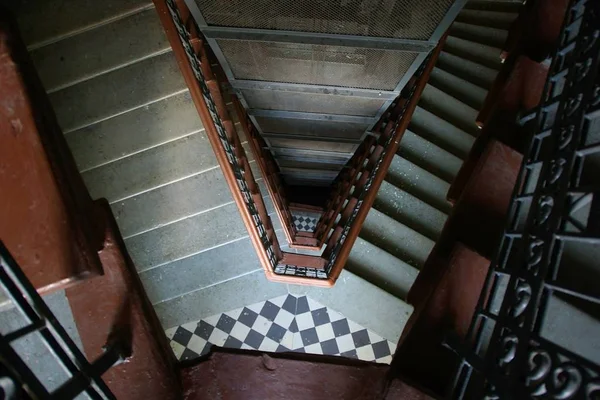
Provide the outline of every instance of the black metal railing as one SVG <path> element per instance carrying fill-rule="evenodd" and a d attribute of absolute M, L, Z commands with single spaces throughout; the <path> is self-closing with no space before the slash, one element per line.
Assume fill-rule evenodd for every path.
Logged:
<path fill-rule="evenodd" d="M 102 374 L 112 367 L 122 362 L 131 355 L 131 339 L 126 329 L 116 328 L 108 339 L 102 355 L 92 363 L 88 362 L 24 274 L 2 242 L 0 242 L 0 287 L 25 321 L 25 325 L 11 332 L 0 333 L 0 399 L 72 399 L 85 392 L 91 399 L 114 399 L 114 396 L 101 378 Z M 53 357 L 68 375 L 68 379 L 52 392 L 48 390 L 14 348 L 13 343 L 39 332 L 39 337 Z M 53 366 L 41 366 L 47 368 Z"/>
<path fill-rule="evenodd" d="M 460 361 L 451 398 L 496 399 L 550 398 L 555 399 L 600 399 L 600 369 L 591 353 L 575 349 L 545 332 L 547 319 L 555 311 L 556 298 L 564 299 L 580 310 L 599 309 L 598 281 L 565 257 L 575 247 L 579 255 L 590 254 L 600 245 L 598 206 L 600 188 L 595 161 L 600 154 L 600 138 L 598 126 L 600 119 L 600 1 L 577 0 L 570 2 L 556 50 L 553 55 L 541 105 L 519 122 L 533 134 L 521 167 L 509 210 L 507 223 L 498 251 L 492 263 L 466 338 L 460 342 L 451 340 L 449 346 L 459 355 Z M 596 337 L 596 343 L 578 343 L 591 349 L 600 339 Z M 580 213 L 585 202 L 588 213 Z M 576 281 L 564 277 L 576 274 Z M 598 265 L 598 260 L 592 259 L 592 264 Z M 593 319 L 592 328 L 599 322 Z"/>

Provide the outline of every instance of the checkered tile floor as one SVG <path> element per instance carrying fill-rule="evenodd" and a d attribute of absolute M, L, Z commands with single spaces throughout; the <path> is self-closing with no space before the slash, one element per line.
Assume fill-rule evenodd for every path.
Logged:
<path fill-rule="evenodd" d="M 297 230 L 305 232 L 314 232 L 319 218 L 308 217 L 310 216 L 297 215 L 293 215 L 293 221 Z"/>
<path fill-rule="evenodd" d="M 212 345 L 232 348 L 253 349 L 264 351 L 279 352 L 291 351 L 318 354 L 335 355 L 382 363 L 390 363 L 396 345 L 350 320 L 335 311 L 320 304 L 305 296 L 301 297 L 287 295 L 209 317 L 200 321 L 189 323 L 166 330 L 172 348 L 178 360 L 188 360 L 206 354 Z"/>

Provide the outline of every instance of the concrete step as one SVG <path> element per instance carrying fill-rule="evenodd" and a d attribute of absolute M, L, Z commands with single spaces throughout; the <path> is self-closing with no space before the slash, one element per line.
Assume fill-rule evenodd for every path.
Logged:
<path fill-rule="evenodd" d="M 43 47 L 31 52 L 32 60 L 47 91 L 52 92 L 116 69 L 170 50 L 170 45 L 154 9 L 149 9 L 124 18 Z"/>
<path fill-rule="evenodd" d="M 456 126 L 418 105 L 415 110 L 409 125 L 410 130 L 448 152 L 462 159 L 466 158 L 475 140 L 473 136 Z"/>
<path fill-rule="evenodd" d="M 230 190 L 225 180 L 221 169 L 218 167 L 197 175 L 177 181 L 120 202 L 113 203 L 111 207 L 119 225 L 120 230 L 124 238 L 129 238 L 166 225 L 210 211 L 233 202 Z M 267 212 L 272 213 L 275 209 L 262 180 L 260 180 L 259 187 L 266 204 Z M 152 213 L 147 212 L 152 209 Z"/>
<path fill-rule="evenodd" d="M 435 87 L 456 98 L 465 104 L 477 110 L 481 109 L 485 100 L 487 94 L 486 90 L 446 71 L 439 68 L 434 68 L 429 79 L 429 83 Z"/>
<path fill-rule="evenodd" d="M 457 174 L 462 164 L 462 160 L 451 153 L 439 147 L 420 136 L 407 129 L 402 138 L 398 152 L 399 155 L 431 173 L 451 183 Z"/>
<path fill-rule="evenodd" d="M 68 144 L 77 164 L 79 171 L 83 172 L 136 154 L 173 141 L 203 130 L 203 126 L 188 92 L 186 91 L 180 94 L 163 99 L 145 106 L 78 130 L 72 131 L 65 135 Z"/>
<path fill-rule="evenodd" d="M 18 22 L 23 39 L 30 48 L 37 48 L 49 43 L 57 41 L 117 20 L 144 10 L 153 8 L 152 0 L 106 0 L 102 1 L 90 0 L 67 1 L 61 0 L 46 0 L 44 1 L 25 1 L 15 2 L 15 11 L 18 16 Z"/>
<path fill-rule="evenodd" d="M 441 51 L 436 67 L 440 68 L 487 90 L 491 87 L 496 77 L 497 71 L 491 68 L 468 59 L 457 56 L 446 51 Z"/>
<path fill-rule="evenodd" d="M 183 295 L 228 281 L 256 271 L 262 270 L 258 258 L 249 238 L 245 236 L 240 239 L 190 256 L 164 265 L 141 272 L 140 277 L 150 300 L 154 304 L 171 300 Z"/>
<path fill-rule="evenodd" d="M 505 12 L 485 10 L 469 9 L 463 9 L 456 18 L 456 21 L 502 29 L 508 30 L 518 15 L 516 12 Z"/>
<path fill-rule="evenodd" d="M 379 287 L 345 269 L 344 269 L 333 288 L 323 288 L 294 285 L 288 285 L 290 293 L 297 296 L 305 295 L 318 302 L 339 312 L 349 319 L 369 329 L 387 339 L 395 342 L 400 336 L 408 319 L 413 311 L 413 307 Z"/>
<path fill-rule="evenodd" d="M 154 304 L 154 308 L 162 325 L 165 329 L 186 323 L 199 320 L 209 316 L 287 294 L 288 292 L 286 285 L 268 281 L 262 269 L 197 290 L 192 291 L 180 296 Z M 247 256 L 251 256 L 249 252 Z"/>
<path fill-rule="evenodd" d="M 375 209 L 434 241 L 438 239 L 447 218 L 447 215 L 421 200 L 385 181 L 384 181 L 379 190 L 374 205 Z"/>
<path fill-rule="evenodd" d="M 82 174 L 84 180 L 93 198 L 105 197 L 112 203 L 126 199 L 157 188 L 172 182 L 186 178 L 217 167 L 217 160 L 203 131 L 182 138 L 100 167 L 88 171 Z"/>
<path fill-rule="evenodd" d="M 461 22 L 454 22 L 449 31 L 452 36 L 498 48 L 503 48 L 508 36 L 508 30 L 484 26 Z"/>
<path fill-rule="evenodd" d="M 140 272 L 176 261 L 227 243 L 235 241 L 247 236 L 247 231 L 242 221 L 235 203 L 231 203 L 222 207 L 175 222 L 129 238 L 125 242 L 136 267 Z M 281 229 L 279 218 L 271 217 L 275 229 Z"/>
<path fill-rule="evenodd" d="M 381 212 L 374 208 L 370 209 L 359 236 L 394 256 L 418 269 L 422 267 L 435 243 L 434 241 L 422 235 Z"/>
<path fill-rule="evenodd" d="M 376 246 L 359 237 L 356 241 L 349 256 L 345 269 L 379 287 L 398 298 L 405 300 L 408 293 L 418 274 L 418 270 L 412 266 L 404 262 Z"/>
<path fill-rule="evenodd" d="M 450 184 L 405 159 L 397 155 L 393 159 L 385 179 L 386 181 L 418 198 L 439 210 L 448 214 L 452 206 L 446 200 L 446 195 L 449 188 Z"/>
<path fill-rule="evenodd" d="M 169 52 L 150 58 L 99 76 L 51 94 L 50 99 L 61 127 L 65 133 L 79 129 L 153 103 L 159 100 L 188 91 L 173 54 Z"/>
<path fill-rule="evenodd" d="M 489 46 L 452 36 L 448 36 L 445 44 L 443 48 L 444 51 L 491 68 L 497 71 L 501 69 L 502 62 L 500 57 L 501 53 L 501 49 L 496 47 Z"/>
<path fill-rule="evenodd" d="M 429 84 L 428 83 L 423 91 L 419 102 L 419 106 L 442 118 L 475 137 L 479 135 L 479 129 L 476 124 L 477 110 L 471 107 L 449 94 Z"/>
<path fill-rule="evenodd" d="M 123 237 L 128 238 L 187 217 L 206 212 L 233 201 L 230 190 L 226 182 L 220 167 L 216 167 L 199 174 L 159 187 L 155 189 L 113 204 L 112 209 Z"/>

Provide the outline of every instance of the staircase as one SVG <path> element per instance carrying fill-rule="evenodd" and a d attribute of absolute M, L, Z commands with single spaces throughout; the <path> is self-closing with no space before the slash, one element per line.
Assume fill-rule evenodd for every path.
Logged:
<path fill-rule="evenodd" d="M 519 6 L 517 2 L 470 1 L 458 16 L 450 31 L 437 63 L 415 111 L 408 130 L 401 141 L 400 146 L 350 255 L 346 268 L 347 274 L 370 283 L 382 292 L 379 296 L 386 299 L 390 294 L 397 303 L 394 307 L 409 315 L 412 309 L 405 301 L 406 296 L 441 232 L 452 207 L 446 200 L 446 194 L 479 131 L 475 123 L 477 114 L 501 65 L 501 46 L 506 38 L 508 26 L 515 17 Z M 396 319 L 397 324 L 392 328 L 393 321 L 385 321 L 389 330 L 379 331 L 398 335 L 404 327 L 402 322 Z M 377 322 L 368 321 L 370 327 Z M 479 19 L 483 15 L 486 23 Z"/>
<path fill-rule="evenodd" d="M 13 5 L 33 60 L 47 90 L 78 167 L 93 198 L 107 197 L 144 286 L 165 329 L 286 294 L 305 295 L 390 340 L 396 341 L 413 309 L 404 300 L 442 229 L 451 207 L 444 197 L 479 131 L 474 119 L 501 64 L 500 55 L 510 22 L 516 15 L 519 2 L 471 0 L 451 28 L 438 61 L 358 239 L 343 272 L 332 290 L 267 282 L 184 83 L 151 1 L 145 0 L 109 0 L 101 2 L 50 0 L 33 5 L 28 1 Z M 276 229 L 281 228 L 267 195 L 266 201 Z"/>

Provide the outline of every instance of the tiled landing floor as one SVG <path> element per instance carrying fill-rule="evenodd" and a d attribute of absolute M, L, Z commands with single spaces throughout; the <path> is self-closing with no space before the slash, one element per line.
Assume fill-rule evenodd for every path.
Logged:
<path fill-rule="evenodd" d="M 178 360 L 188 360 L 206 354 L 212 345 L 232 348 L 253 349 L 264 351 L 279 352 L 291 351 L 318 354 L 335 355 L 382 363 L 390 363 L 396 344 L 389 341 L 346 318 L 335 311 L 320 304 L 305 296 L 299 297 L 286 295 L 212 316 L 197 322 L 189 323 L 166 330 L 172 348 Z"/>
<path fill-rule="evenodd" d="M 306 213 L 294 212 L 292 215 L 293 221 L 295 226 L 298 231 L 307 232 L 314 232 L 320 216 L 319 214 L 312 214 Z"/>

